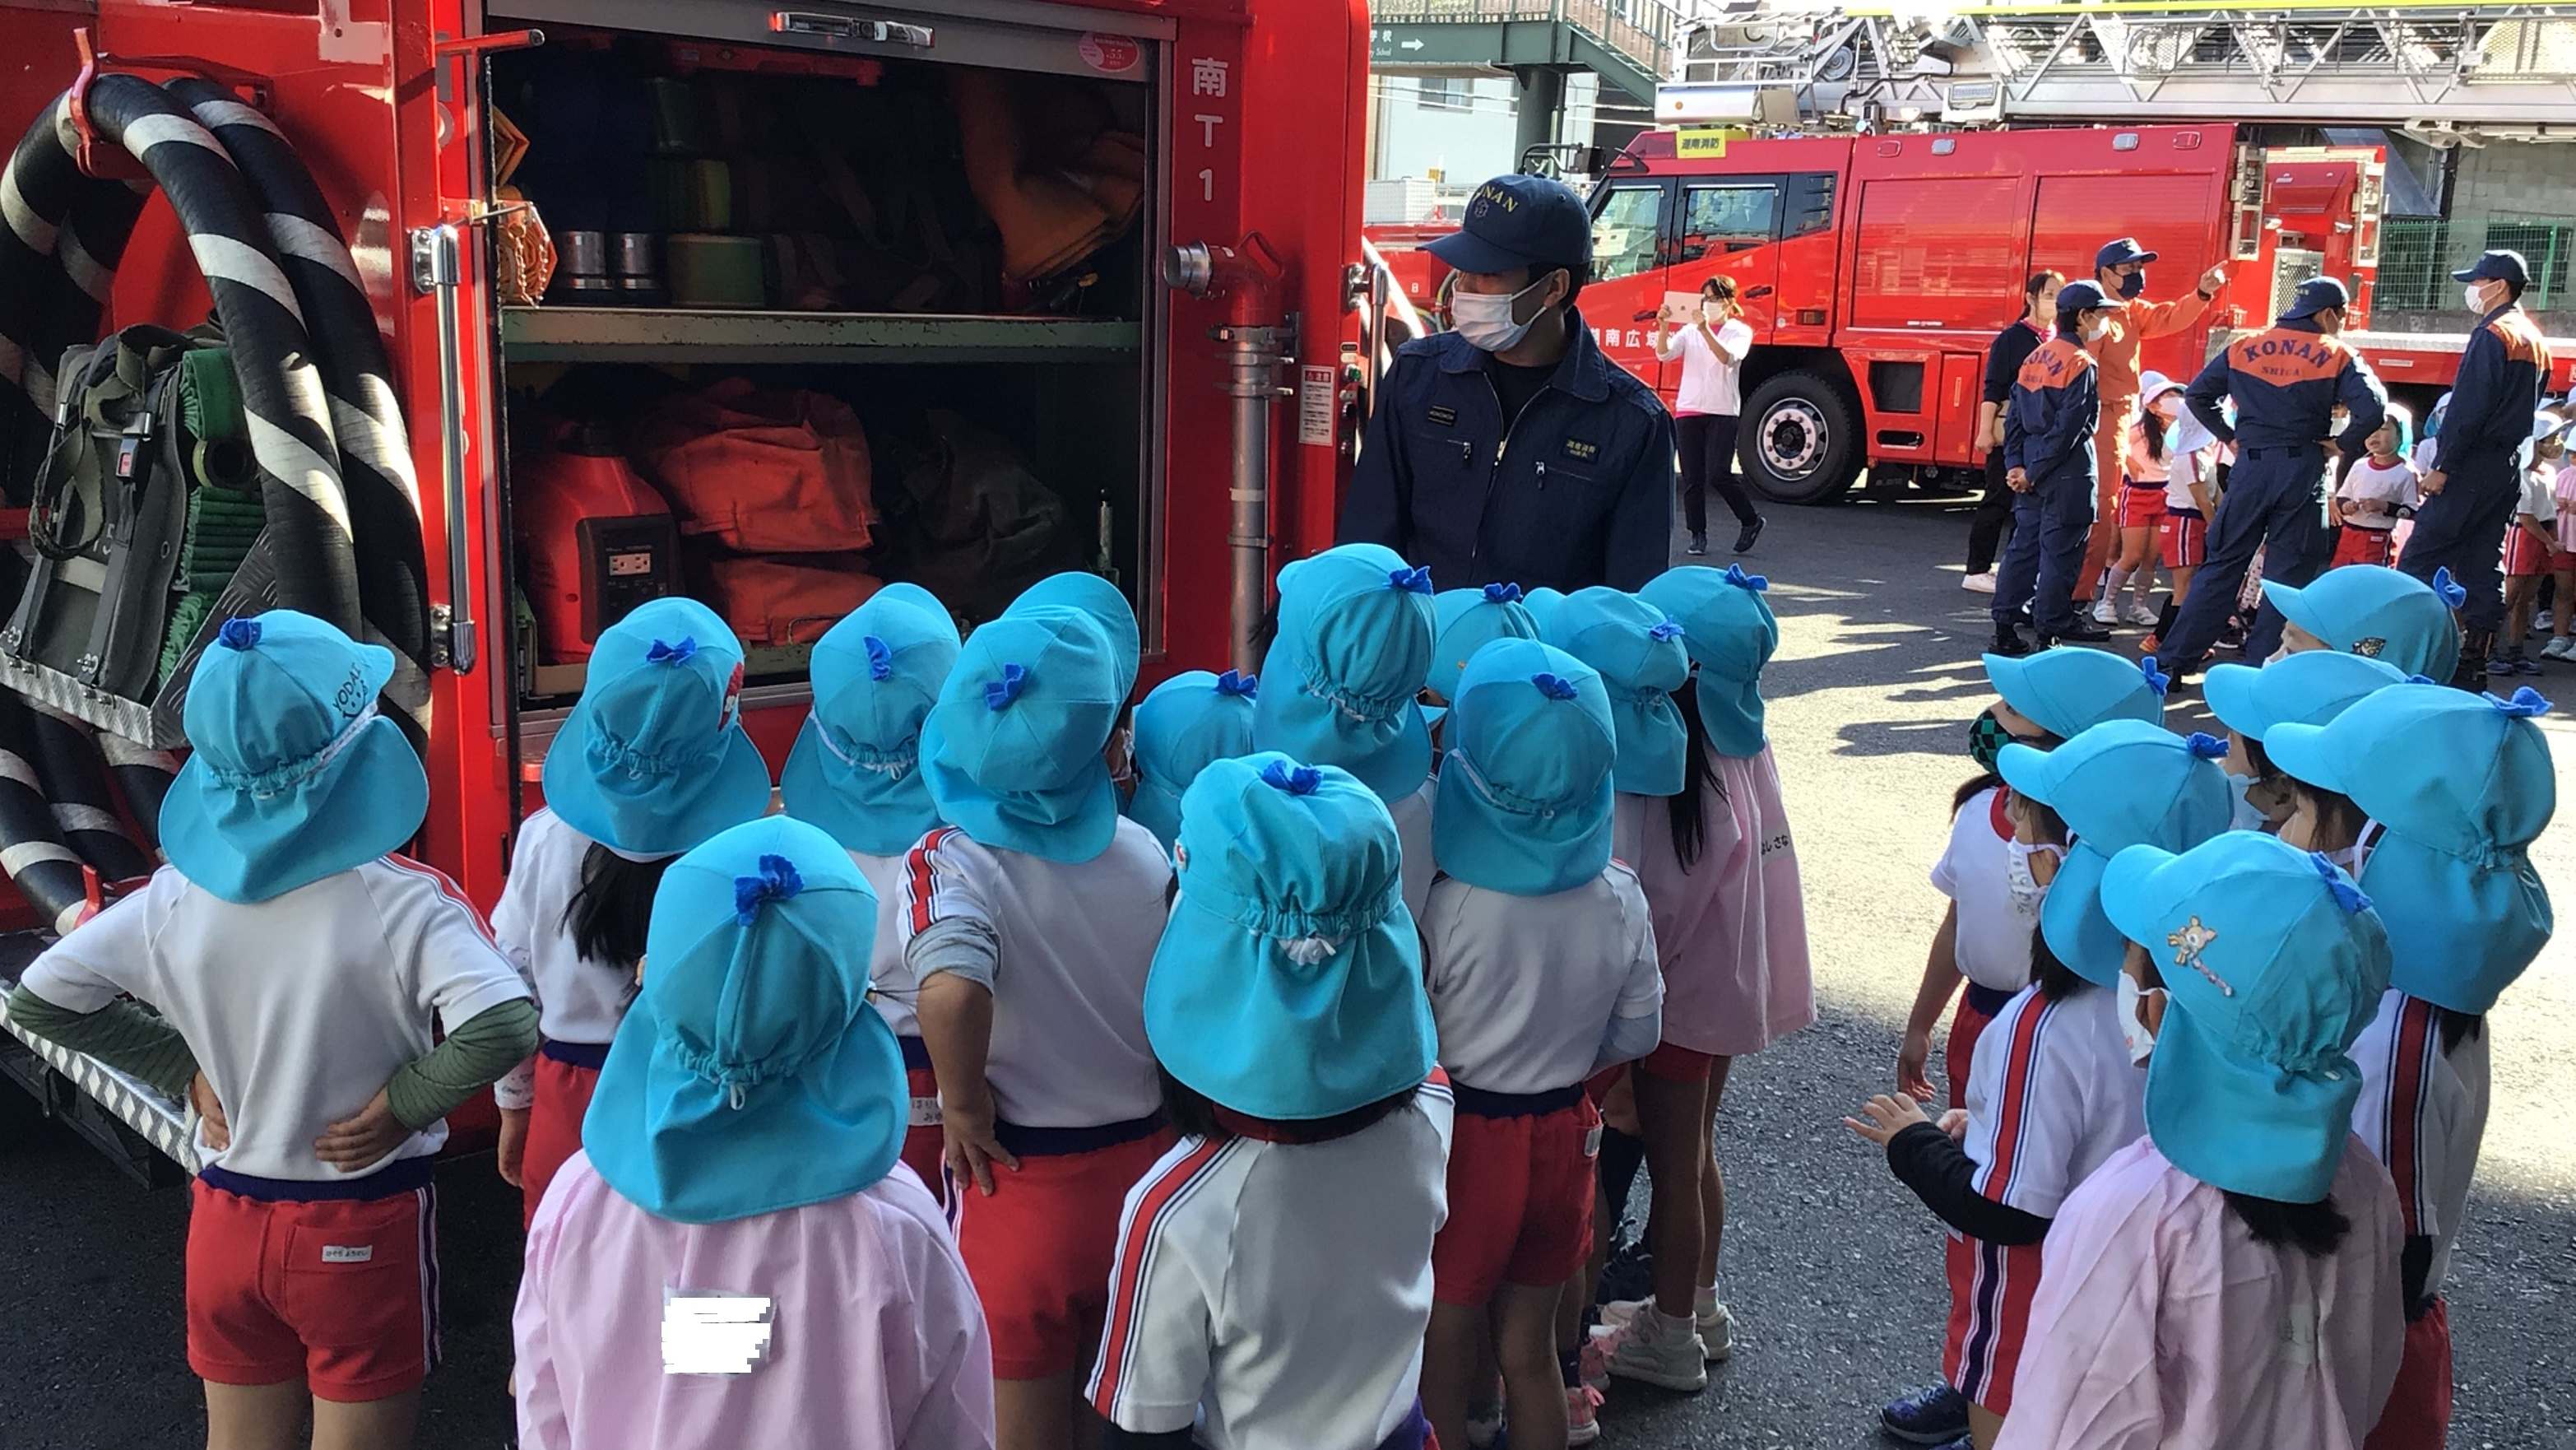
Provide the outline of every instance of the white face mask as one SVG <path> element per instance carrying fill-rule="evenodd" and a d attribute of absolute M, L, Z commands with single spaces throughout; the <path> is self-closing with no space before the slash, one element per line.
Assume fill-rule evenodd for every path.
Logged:
<path fill-rule="evenodd" d="M 2105 317 L 2096 317 L 2083 328 L 2083 336 L 2088 341 L 2096 341 L 2105 335 L 2109 326 L 2109 320 Z"/>
<path fill-rule="evenodd" d="M 1490 354 L 1512 349 L 1526 337 L 1536 319 L 1514 321 L 1517 301 L 1544 286 L 1554 274 L 1550 272 L 1512 295 L 1454 292 L 1449 303 L 1453 328 L 1473 346 Z"/>
<path fill-rule="evenodd" d="M 2154 1049 L 2155 1033 L 2145 1025 L 2145 994 L 2131 974 L 2123 969 L 2116 981 L 2116 1012 L 2126 1049 L 2133 1065 L 2145 1064 Z"/>
<path fill-rule="evenodd" d="M 2016 910 L 2035 920 L 2049 888 L 2038 881 L 2031 867 L 2032 858 L 2043 855 L 2062 862 L 2064 851 L 2053 845 L 2026 843 L 2016 839 L 2007 841 L 2005 873 L 2009 896 Z"/>
<path fill-rule="evenodd" d="M 2269 825 L 2269 820 L 2263 811 L 2248 801 L 2248 792 L 2255 783 L 2254 777 L 2228 772 L 2225 777 L 2231 796 L 2231 813 L 2230 830 L 2265 831 Z"/>
<path fill-rule="evenodd" d="M 2488 309 L 2484 299 L 2482 285 L 2473 281 L 2465 286 L 2463 295 L 2465 308 L 2471 312 L 2483 315 Z"/>
<path fill-rule="evenodd" d="M 1701 305 L 1701 315 L 1704 320 L 1713 324 L 1724 321 L 1726 314 L 1724 304 L 1712 299 L 1704 299 Z"/>

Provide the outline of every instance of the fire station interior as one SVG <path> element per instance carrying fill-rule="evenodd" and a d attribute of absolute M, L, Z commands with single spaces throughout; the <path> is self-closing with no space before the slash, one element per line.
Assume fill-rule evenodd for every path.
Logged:
<path fill-rule="evenodd" d="M 511 636 L 522 719 L 535 724 L 571 702 L 595 636 L 639 600 L 677 591 L 711 604 L 747 645 L 747 684 L 779 696 L 802 684 L 812 641 L 886 581 L 921 583 L 971 627 L 1044 574 L 1081 567 L 1110 575 L 1141 604 L 1148 544 L 1151 333 L 1152 85 L 1090 77 L 548 25 L 542 47 L 492 56 L 485 95 L 494 202 L 526 209 L 493 231 L 501 405 L 508 441 L 504 501 L 517 595 Z"/>

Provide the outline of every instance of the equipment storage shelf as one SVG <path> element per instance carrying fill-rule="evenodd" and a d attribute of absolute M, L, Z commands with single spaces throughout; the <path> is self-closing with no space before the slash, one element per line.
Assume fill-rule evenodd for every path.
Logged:
<path fill-rule="evenodd" d="M 979 316 L 567 307 L 502 308 L 501 337 L 505 355 L 513 362 L 614 362 L 684 364 L 1049 363 L 1106 361 L 1139 354 L 1143 327 L 1134 320 L 989 315 Z"/>

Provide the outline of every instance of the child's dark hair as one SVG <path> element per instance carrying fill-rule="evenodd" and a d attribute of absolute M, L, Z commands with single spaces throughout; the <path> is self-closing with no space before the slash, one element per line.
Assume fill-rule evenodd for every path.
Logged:
<path fill-rule="evenodd" d="M 2166 427 L 2152 409 L 2153 400 L 2149 400 L 2149 406 L 2142 410 L 2140 426 L 2143 432 L 2148 457 L 2156 461 L 2164 461 L 2167 455 Z"/>
<path fill-rule="evenodd" d="M 1686 725 L 1688 754 L 1683 790 L 1668 799 L 1668 822 L 1676 859 L 1685 872 L 1692 868 L 1704 848 L 1706 832 L 1706 809 L 1704 794 L 1713 793 L 1720 802 L 1726 801 L 1725 791 L 1712 760 L 1713 747 L 1698 702 L 1695 680 L 1689 680 L 1672 694 Z"/>
<path fill-rule="evenodd" d="M 1988 789 L 2001 788 L 2004 784 L 1999 775 L 1991 771 L 1985 771 L 1969 779 L 1955 790 L 1950 812 L 1955 817 L 1972 798 Z"/>
<path fill-rule="evenodd" d="M 2346 846 L 2358 840 L 2369 819 L 2368 813 L 2348 796 L 2284 774 L 2294 802 L 2303 795 L 2314 802 L 2313 813 L 2323 834 Z"/>
<path fill-rule="evenodd" d="M 581 958 L 627 972 L 644 956 L 647 928 L 654 896 L 673 857 L 644 861 L 629 860 L 596 841 L 587 847 L 580 883 L 565 910 L 563 921 Z"/>
<path fill-rule="evenodd" d="M 2459 1011 L 2434 1005 L 2433 1010 L 2435 1026 L 2445 1053 L 2455 1051 L 2463 1042 L 2476 1039 L 2483 1033 L 2483 1016 Z"/>
<path fill-rule="evenodd" d="M 2353 1225 L 2336 1207 L 2331 1197 L 2312 1203 L 2290 1203 L 2222 1189 L 2228 1210 L 2245 1226 L 2255 1241 L 2268 1247 L 2292 1247 L 2312 1258 L 2323 1258 L 2333 1254 Z"/>
<path fill-rule="evenodd" d="M 1219 1120 L 1214 1102 L 1176 1079 L 1158 1062 L 1157 1069 L 1164 1115 L 1172 1127 L 1182 1135 L 1213 1139 L 1234 1136 Z M 1409 1088 L 1340 1116 L 1314 1122 L 1281 1123 L 1291 1138 L 1309 1134 L 1318 1137 L 1346 1136 L 1370 1126 L 1410 1101 L 1417 1089 Z"/>
<path fill-rule="evenodd" d="M 2037 986 L 2043 999 L 2052 1002 L 2062 1001 L 2090 984 L 2058 959 L 2046 941 L 2041 928 L 2033 926 L 2031 947 L 2032 979 Z"/>

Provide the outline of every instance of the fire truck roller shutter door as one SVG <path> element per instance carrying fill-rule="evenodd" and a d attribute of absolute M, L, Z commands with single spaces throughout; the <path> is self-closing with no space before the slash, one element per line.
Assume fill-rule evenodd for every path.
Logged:
<path fill-rule="evenodd" d="M 1744 477 L 1767 499 L 1790 504 L 1816 504 L 1836 501 L 1851 487 L 1862 465 L 1860 410 L 1847 378 L 1817 368 L 1800 368 L 1772 376 L 1757 386 L 1744 404 L 1739 459 Z"/>

